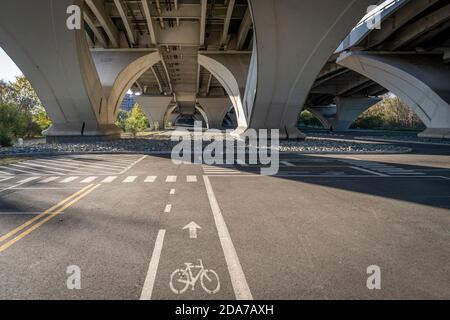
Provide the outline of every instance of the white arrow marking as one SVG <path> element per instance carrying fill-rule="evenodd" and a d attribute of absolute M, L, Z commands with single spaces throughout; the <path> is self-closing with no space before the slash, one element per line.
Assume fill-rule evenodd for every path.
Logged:
<path fill-rule="evenodd" d="M 183 230 L 188 229 L 189 229 L 189 233 L 190 239 L 197 239 L 197 229 L 201 229 L 201 227 L 194 222 L 191 222 L 183 228 Z"/>

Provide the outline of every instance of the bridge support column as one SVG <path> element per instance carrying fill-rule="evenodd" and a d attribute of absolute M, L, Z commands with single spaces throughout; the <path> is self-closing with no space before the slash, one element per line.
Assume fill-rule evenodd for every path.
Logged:
<path fill-rule="evenodd" d="M 255 67 L 251 68 L 244 101 L 245 108 L 250 111 L 249 128 L 279 128 L 281 137 L 292 139 L 304 137 L 297 129 L 298 118 L 313 84 L 323 66 L 343 39 L 366 13 L 368 5 L 376 3 L 376 0 L 308 0 L 304 1 L 292 0 L 249 0 L 254 21 L 254 61 Z"/>
<path fill-rule="evenodd" d="M 336 97 L 336 114 L 335 118 L 330 121 L 331 126 L 330 129 L 334 131 L 345 131 L 349 129 L 352 124 L 358 117 L 358 116 L 381 100 L 380 98 L 362 97 Z"/>
<path fill-rule="evenodd" d="M 119 137 L 121 130 L 114 125 L 115 118 L 111 117 L 107 109 L 108 99 L 103 93 L 102 86 L 90 54 L 83 23 L 81 30 L 69 30 L 66 23 L 68 17 L 67 8 L 71 5 L 77 5 L 83 8 L 84 0 L 40 0 L 3 0 L 1 4 L 0 17 L 0 45 L 14 61 L 22 71 L 32 85 L 53 122 L 52 126 L 44 132 L 51 141 L 62 139 L 66 140 L 71 138 L 92 137 L 104 138 Z M 18 12 L 22 13 L 20 19 L 16 18 Z"/>
<path fill-rule="evenodd" d="M 230 99 L 227 97 L 211 97 L 209 98 L 198 98 L 198 102 L 205 112 L 207 116 L 208 120 L 208 124 L 210 129 L 217 129 L 221 130 L 224 119 L 228 111 L 232 105 Z"/>
<path fill-rule="evenodd" d="M 165 115 L 167 111 L 168 107 L 172 100 L 172 96 L 136 96 L 136 101 L 141 107 L 143 111 L 151 122 L 160 129 L 164 129 L 166 124 L 164 122 Z"/>
<path fill-rule="evenodd" d="M 433 138 L 450 138 L 450 93 L 449 89 L 450 77 L 450 68 L 445 63 L 442 55 L 424 55 L 414 54 L 410 55 L 380 54 L 364 52 L 345 53 L 338 59 L 338 63 L 359 73 L 375 81 L 401 98 L 420 118 L 428 129 L 418 136 Z"/>
<path fill-rule="evenodd" d="M 220 54 L 211 54 L 207 55 L 199 54 L 198 63 L 207 70 L 221 83 L 229 97 L 234 108 L 238 123 L 238 127 L 235 132 L 237 136 L 240 132 L 244 132 L 248 127 L 248 120 L 249 114 L 248 110 L 244 108 L 243 101 L 243 96 L 246 89 L 247 78 L 249 73 L 249 67 L 251 63 L 251 54 L 238 54 L 234 55 Z"/>

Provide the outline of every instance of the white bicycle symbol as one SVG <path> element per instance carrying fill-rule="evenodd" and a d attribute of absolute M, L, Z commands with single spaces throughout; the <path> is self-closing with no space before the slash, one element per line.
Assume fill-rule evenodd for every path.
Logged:
<path fill-rule="evenodd" d="M 186 292 L 190 285 L 193 292 L 195 289 L 196 283 L 200 280 L 201 285 L 204 290 L 209 294 L 214 294 L 220 291 L 220 283 L 219 278 L 217 274 L 214 270 L 204 268 L 203 263 L 201 259 L 199 259 L 199 264 L 195 266 L 191 263 L 185 263 L 186 269 L 178 269 L 174 271 L 171 275 L 170 280 L 170 287 L 172 291 L 176 294 L 182 294 Z M 198 275 L 194 276 L 193 269 L 199 269 Z"/>

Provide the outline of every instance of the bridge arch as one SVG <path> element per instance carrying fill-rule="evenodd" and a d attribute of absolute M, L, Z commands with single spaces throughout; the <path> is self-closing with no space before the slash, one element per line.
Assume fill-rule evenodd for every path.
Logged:
<path fill-rule="evenodd" d="M 441 56 L 436 56 L 382 55 L 359 52 L 343 54 L 338 60 L 338 63 L 355 71 L 363 75 L 376 82 L 402 99 L 418 116 L 426 126 L 426 130 L 418 136 L 442 138 L 450 137 L 450 91 L 447 84 L 450 83 L 450 71 L 447 67 L 443 65 Z"/>

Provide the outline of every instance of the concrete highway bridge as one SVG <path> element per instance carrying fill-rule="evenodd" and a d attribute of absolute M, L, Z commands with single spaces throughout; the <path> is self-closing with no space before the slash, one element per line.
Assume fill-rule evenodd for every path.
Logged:
<path fill-rule="evenodd" d="M 236 135 L 250 128 L 280 129 L 281 138 L 295 139 L 305 137 L 297 128 L 298 115 L 305 108 L 311 109 L 325 125 L 334 129 L 346 129 L 359 114 L 378 101 L 381 94 L 390 91 L 402 98 L 418 115 L 428 128 L 422 135 L 429 137 L 450 137 L 450 101 L 449 38 L 450 8 L 445 0 L 399 0 L 380 3 L 376 0 L 155 0 L 2 0 L 0 14 L 0 45 L 20 68 L 32 84 L 53 121 L 53 125 L 45 133 L 48 138 L 91 136 L 109 138 L 119 136 L 120 130 L 114 123 L 124 96 L 130 89 L 141 94 L 137 99 L 151 120 L 158 123 L 161 129 L 174 114 L 202 118 L 210 128 L 221 128 L 225 116 L 231 108 L 236 118 Z M 369 5 L 381 5 L 372 15 L 366 15 Z M 372 28 L 371 23 L 379 18 L 381 29 Z"/>

